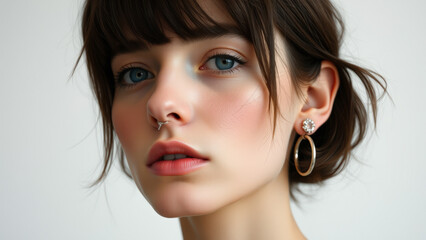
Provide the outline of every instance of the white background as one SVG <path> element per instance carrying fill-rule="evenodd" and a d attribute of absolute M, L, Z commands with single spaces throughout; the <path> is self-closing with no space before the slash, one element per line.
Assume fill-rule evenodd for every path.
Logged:
<path fill-rule="evenodd" d="M 69 80 L 71 71 L 81 45 L 78 15 L 81 8 L 81 0 L 25 0 L 9 1 L 1 0 L 0 7 L 0 239 L 181 239 L 177 219 L 164 219 L 157 215 L 143 198 L 132 182 L 128 180 L 115 167 L 101 188 L 86 188 L 99 172 L 102 142 L 98 112 L 89 88 L 84 64 L 80 65 L 75 75 Z M 343 174 L 320 188 L 312 190 L 312 197 L 300 199 L 300 207 L 293 205 L 295 216 L 302 230 L 309 239 L 426 239 L 426 178 L 424 172 L 426 168 L 426 121 L 426 6 L 426 2 L 418 0 L 369 0 L 348 1 L 338 0 L 348 28 L 343 53 L 349 59 L 382 73 L 387 78 L 394 105 L 387 97 L 381 103 L 377 129 L 357 152 L 360 163 L 354 161 Z"/>

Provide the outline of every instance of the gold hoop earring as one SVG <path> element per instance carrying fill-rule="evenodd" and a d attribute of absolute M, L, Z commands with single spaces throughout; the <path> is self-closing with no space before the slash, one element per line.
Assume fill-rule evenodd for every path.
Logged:
<path fill-rule="evenodd" d="M 296 171 L 302 176 L 308 176 L 313 170 L 315 165 L 316 157 L 316 150 L 315 145 L 313 139 L 307 134 L 311 134 L 314 132 L 315 128 L 315 123 L 310 119 L 306 119 L 303 123 L 303 128 L 306 134 L 302 136 L 299 137 L 295 145 L 294 150 L 294 160 Z M 309 169 L 305 172 L 300 171 L 299 166 L 299 158 L 298 154 L 299 152 L 299 148 L 301 141 L 305 140 L 305 139 L 309 141 L 311 148 L 311 160 L 310 164 Z"/>

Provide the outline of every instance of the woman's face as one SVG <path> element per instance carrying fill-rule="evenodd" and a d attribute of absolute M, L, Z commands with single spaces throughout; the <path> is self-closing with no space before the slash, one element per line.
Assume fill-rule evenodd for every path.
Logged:
<path fill-rule="evenodd" d="M 297 112 L 302 106 L 295 94 L 283 62 L 283 58 L 278 58 L 278 91 L 280 108 L 285 118 L 279 116 L 274 139 L 272 135 L 273 119 L 268 107 L 269 95 L 259 67 L 252 45 L 240 36 L 232 34 L 211 38 L 184 41 L 169 33 L 171 42 L 163 45 L 154 45 L 148 48 L 117 55 L 112 59 L 112 68 L 119 85 L 116 89 L 112 110 L 112 118 L 115 130 L 123 148 L 134 179 L 141 192 L 159 214 L 168 217 L 176 217 L 208 214 L 234 202 L 252 195 L 257 190 L 286 175 L 286 171 L 282 171 L 285 161 L 287 148 Z M 221 17 L 219 12 L 211 8 L 210 16 Z M 169 121 L 158 130 L 157 121 Z M 184 159 L 167 161 L 163 158 L 173 157 L 173 153 L 175 157 Z M 191 147 L 195 152 L 188 152 Z M 276 46 L 282 50 L 282 46 Z"/>

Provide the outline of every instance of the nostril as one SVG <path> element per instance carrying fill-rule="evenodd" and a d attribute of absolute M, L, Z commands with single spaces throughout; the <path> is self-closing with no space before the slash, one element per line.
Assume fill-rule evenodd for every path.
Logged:
<path fill-rule="evenodd" d="M 169 115 L 168 113 L 168 117 L 175 118 L 173 119 L 179 120 L 182 118 L 176 113 L 170 113 Z"/>

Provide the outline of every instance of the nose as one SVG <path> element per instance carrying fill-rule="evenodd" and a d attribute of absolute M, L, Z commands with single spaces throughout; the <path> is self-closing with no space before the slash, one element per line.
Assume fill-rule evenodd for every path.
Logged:
<path fill-rule="evenodd" d="M 157 130 L 159 126 L 159 122 L 167 122 L 166 127 L 170 127 L 183 126 L 191 122 L 194 114 L 193 111 L 193 106 L 191 96 L 193 95 L 194 91 L 191 86 L 191 81 L 188 75 L 177 67 L 170 67 L 161 70 L 156 79 L 156 85 L 147 103 L 147 108 L 148 120 L 152 126 Z"/>

